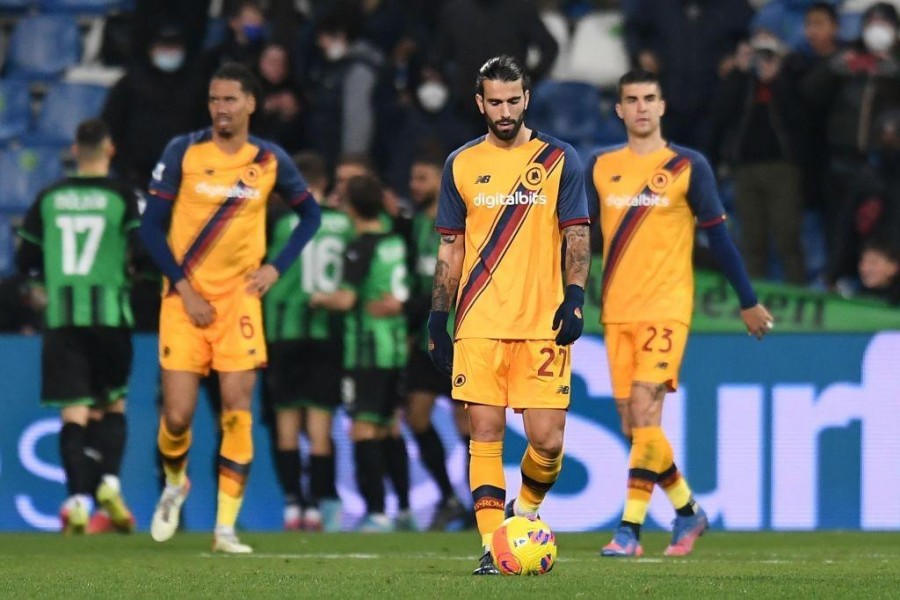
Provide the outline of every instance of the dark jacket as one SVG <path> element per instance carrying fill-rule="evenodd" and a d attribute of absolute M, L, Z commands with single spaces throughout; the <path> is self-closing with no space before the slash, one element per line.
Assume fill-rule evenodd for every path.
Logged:
<path fill-rule="evenodd" d="M 804 111 L 795 88 L 783 70 L 770 84 L 762 84 L 753 73 L 733 71 L 722 83 L 711 114 L 712 130 L 708 151 L 710 162 L 717 167 L 720 161 L 735 166 L 757 162 L 774 161 L 786 161 L 799 164 L 805 150 L 803 140 L 805 125 Z"/>
<path fill-rule="evenodd" d="M 653 51 L 661 63 L 661 84 L 670 110 L 676 112 L 703 112 L 710 106 L 715 92 L 719 62 L 733 51 L 738 41 L 745 36 L 754 11 L 745 0 L 638 0 L 638 4 L 626 21 L 626 45 L 634 60 L 642 49 Z"/>
<path fill-rule="evenodd" d="M 168 141 L 175 136 L 197 128 L 208 122 L 206 110 L 206 86 L 197 69 L 186 67 L 173 73 L 164 73 L 145 62 L 131 68 L 111 89 L 102 112 L 102 117 L 109 127 L 117 151 L 111 165 L 121 179 L 142 189 L 146 188 L 151 173 Z"/>
<path fill-rule="evenodd" d="M 801 84 L 801 91 L 806 102 L 827 112 L 826 133 L 830 150 L 835 157 L 864 158 L 871 148 L 873 126 L 876 118 L 885 110 L 900 106 L 900 63 L 896 54 L 886 59 L 879 59 L 864 51 L 855 49 L 842 52 L 812 71 Z"/>
<path fill-rule="evenodd" d="M 451 0 L 444 6 L 439 23 L 436 44 L 436 61 L 449 76 L 448 83 L 456 101 L 466 110 L 475 112 L 474 85 L 478 69 L 491 57 L 504 54 L 512 55 L 524 63 L 529 47 L 534 46 L 540 51 L 540 62 L 530 71 L 533 81 L 537 81 L 545 75 L 552 66 L 558 53 L 558 45 L 545 27 L 533 2 L 529 0 Z"/>

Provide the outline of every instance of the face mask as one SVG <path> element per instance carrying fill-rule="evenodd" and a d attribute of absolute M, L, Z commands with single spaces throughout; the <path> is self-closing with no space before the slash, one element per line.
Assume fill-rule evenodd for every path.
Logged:
<path fill-rule="evenodd" d="M 162 71 L 170 73 L 179 70 L 184 62 L 185 55 L 184 51 L 176 50 L 174 51 L 157 51 L 152 53 L 152 61 L 155 67 Z"/>
<path fill-rule="evenodd" d="M 897 36 L 896 30 L 889 25 L 882 23 L 876 23 L 866 27 L 863 31 L 863 41 L 866 47 L 872 52 L 880 53 L 888 50 L 892 47 L 896 40 Z"/>
<path fill-rule="evenodd" d="M 343 58 L 347 53 L 348 49 L 345 43 L 336 41 L 329 45 L 324 51 L 326 59 L 330 61 L 337 61 Z"/>
<path fill-rule="evenodd" d="M 417 95 L 420 105 L 425 111 L 433 113 L 439 112 L 446 104 L 449 94 L 446 86 L 441 83 L 434 81 L 426 81 L 417 88 Z"/>
<path fill-rule="evenodd" d="M 242 25 L 242 31 L 244 35 L 247 39 L 249 43 L 254 43 L 259 41 L 263 39 L 264 35 L 264 28 L 260 25 Z"/>

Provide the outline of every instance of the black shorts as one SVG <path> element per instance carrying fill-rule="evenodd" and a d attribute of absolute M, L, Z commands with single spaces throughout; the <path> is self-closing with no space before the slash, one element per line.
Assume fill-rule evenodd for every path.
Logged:
<path fill-rule="evenodd" d="M 427 352 L 415 349 L 410 352 L 408 364 L 406 368 L 403 388 L 406 394 L 423 391 L 432 393 L 436 395 L 451 396 L 451 379 L 438 371 L 432 362 Z"/>
<path fill-rule="evenodd" d="M 41 403 L 45 405 L 63 407 L 73 405 L 103 406 L 126 396 L 133 355 L 131 333 L 127 328 L 99 327 L 70 327 L 50 329 L 43 334 L 42 355 Z"/>
<path fill-rule="evenodd" d="M 399 385 L 401 371 L 397 369 L 358 369 L 350 372 L 344 377 L 342 391 L 344 407 L 350 417 L 355 420 L 370 422 L 380 425 L 390 425 L 394 418 L 394 412 L 399 405 L 400 393 Z"/>
<path fill-rule="evenodd" d="M 341 344 L 331 341 L 303 340 L 274 341 L 268 345 L 268 365 L 265 372 L 266 386 L 275 410 L 304 407 L 313 407 L 333 412 L 341 404 L 342 352 Z"/>

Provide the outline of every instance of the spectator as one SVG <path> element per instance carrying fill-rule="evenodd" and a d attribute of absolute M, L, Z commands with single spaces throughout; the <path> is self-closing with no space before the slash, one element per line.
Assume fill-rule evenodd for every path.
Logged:
<path fill-rule="evenodd" d="M 294 83 L 288 52 L 284 47 L 276 44 L 268 44 L 260 56 L 257 71 L 261 86 L 260 109 L 256 115 L 254 126 L 254 132 L 261 136 L 273 140 L 291 154 L 304 147 L 304 125 L 305 109 L 300 99 L 298 86 Z"/>
<path fill-rule="evenodd" d="M 382 55 L 366 41 L 359 38 L 360 18 L 358 11 L 339 7 L 324 15 L 317 28 L 317 43 L 325 58 L 324 62 L 312 77 L 311 102 L 308 131 L 311 148 L 322 155 L 330 167 L 335 166 L 339 157 L 346 154 L 370 154 L 375 132 L 375 96 L 383 61 Z"/>
<path fill-rule="evenodd" d="M 154 166 L 167 142 L 178 133 L 196 128 L 203 122 L 206 92 L 196 64 L 188 61 L 184 36 L 181 29 L 173 25 L 166 25 L 157 30 L 146 56 L 131 67 L 111 89 L 102 112 L 102 117 L 109 127 L 117 150 L 112 165 L 119 178 L 136 187 L 145 189 Z"/>
<path fill-rule="evenodd" d="M 538 49 L 541 58 L 529 71 L 535 83 L 545 76 L 553 65 L 558 53 L 558 45 L 543 23 L 533 1 L 527 0 L 449 0 L 442 10 L 436 42 L 436 63 L 440 66 L 449 82 L 455 108 L 468 125 L 466 139 L 473 138 L 484 131 L 484 120 L 473 101 L 474 83 L 472 76 L 489 57 L 510 54 L 524 64 L 530 46 Z"/>
<path fill-rule="evenodd" d="M 873 153 L 872 164 L 866 164 L 857 176 L 858 181 L 848 201 L 848 216 L 838 225 L 836 256 L 833 274 L 839 288 L 846 287 L 845 283 L 855 277 L 863 246 L 873 240 L 882 240 L 886 245 L 900 247 L 900 108 L 886 113 L 876 121 L 876 143 Z"/>
<path fill-rule="evenodd" d="M 266 42 L 268 27 L 263 10 L 256 0 L 243 0 L 234 6 L 233 10 L 229 12 L 228 27 L 225 39 L 222 43 L 210 50 L 205 57 L 205 80 L 223 64 L 227 62 L 234 62 L 242 64 L 252 69 L 256 66 Z"/>
<path fill-rule="evenodd" d="M 884 299 L 892 305 L 900 305 L 900 248 L 884 239 L 876 239 L 865 243 L 859 262 L 859 277 L 862 287 L 860 291 L 863 295 Z"/>
<path fill-rule="evenodd" d="M 786 49 L 778 39 L 765 32 L 759 32 L 751 41 L 752 54 L 751 69 L 747 72 L 736 69 L 724 80 L 712 112 L 712 143 L 710 149 L 710 160 L 716 165 L 716 155 L 728 126 L 736 128 L 726 158 L 733 168 L 736 185 L 736 207 L 740 219 L 742 240 L 747 269 L 751 277 L 766 277 L 771 233 L 778 257 L 783 264 L 787 281 L 794 284 L 805 284 L 806 280 L 800 237 L 802 214 L 801 178 L 799 167 L 799 151 L 803 128 L 803 112 L 793 85 L 782 69 Z"/>
<path fill-rule="evenodd" d="M 842 227 L 852 221 L 853 200 L 864 182 L 859 175 L 865 171 L 868 155 L 873 149 L 872 140 L 876 117 L 888 109 L 900 106 L 900 64 L 897 41 L 898 13 L 892 5 L 880 1 L 864 12 L 862 36 L 853 47 L 841 52 L 809 74 L 801 85 L 806 102 L 827 113 L 825 127 L 830 157 L 827 169 L 825 192 L 825 220 L 829 262 L 827 279 L 830 284 L 835 282 L 845 261 L 842 255 L 845 251 L 841 237 Z"/>
<path fill-rule="evenodd" d="M 837 11 L 833 4 L 826 2 L 815 2 L 808 7 L 805 14 L 804 27 L 805 47 L 794 51 L 786 58 L 784 68 L 790 80 L 798 82 L 803 80 L 808 74 L 834 57 L 840 48 L 838 37 L 839 24 Z M 827 113 L 819 107 L 811 106 L 807 110 L 806 128 L 803 141 L 803 174 L 805 205 L 811 208 L 822 209 L 825 192 L 825 181 L 822 166 L 828 163 L 828 147 L 825 129 L 822 125 L 827 119 Z"/>
<path fill-rule="evenodd" d="M 664 2 L 653 0 L 639 0 L 626 21 L 626 42 L 634 63 L 642 69 L 659 74 L 666 99 L 666 113 L 663 124 L 666 139 L 679 144 L 695 146 L 708 135 L 708 112 L 716 91 L 718 69 L 721 62 L 729 57 L 739 40 L 746 36 L 753 11 L 746 0 L 671 0 Z"/>

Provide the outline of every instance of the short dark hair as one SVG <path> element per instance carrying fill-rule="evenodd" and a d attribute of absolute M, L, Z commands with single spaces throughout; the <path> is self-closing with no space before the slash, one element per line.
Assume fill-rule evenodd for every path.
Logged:
<path fill-rule="evenodd" d="M 805 16 L 815 12 L 821 12 L 826 14 L 836 25 L 839 21 L 837 9 L 833 3 L 821 1 L 819 2 L 815 2 L 810 5 L 805 12 Z"/>
<path fill-rule="evenodd" d="M 430 152 L 425 152 L 416 156 L 413 160 L 412 165 L 425 165 L 433 167 L 443 171 L 445 159 L 436 152 L 432 151 Z"/>
<path fill-rule="evenodd" d="M 110 131 L 106 123 L 97 117 L 83 121 L 78 125 L 75 137 L 75 141 L 78 147 L 88 150 L 99 148 L 105 139 L 110 137 Z"/>
<path fill-rule="evenodd" d="M 363 167 L 370 172 L 374 172 L 375 168 L 372 159 L 366 153 L 348 153 L 341 156 L 338 160 L 335 166 L 338 167 L 345 165 L 354 165 Z"/>
<path fill-rule="evenodd" d="M 235 81 L 239 83 L 242 91 L 252 95 L 256 98 L 259 98 L 259 84 L 257 79 L 250 69 L 242 64 L 234 62 L 226 62 L 217 69 L 210 80 L 216 80 Z"/>
<path fill-rule="evenodd" d="M 338 2 L 320 18 L 316 26 L 316 33 L 334 35 L 342 32 L 349 41 L 354 41 L 361 35 L 363 23 L 363 16 L 358 3 L 353 1 L 342 1 Z"/>
<path fill-rule="evenodd" d="M 346 192 L 346 201 L 361 218 L 367 220 L 372 220 L 377 218 L 383 210 L 383 187 L 378 178 L 372 175 L 361 175 L 350 178 L 347 183 Z"/>
<path fill-rule="evenodd" d="M 658 75 L 652 72 L 641 69 L 634 69 L 621 76 L 617 84 L 617 98 L 621 100 L 623 87 L 630 84 L 651 83 L 656 84 L 660 89 L 660 96 L 662 96 L 662 91 Z"/>
<path fill-rule="evenodd" d="M 261 14 L 265 14 L 261 5 L 257 0 L 241 0 L 240 2 L 236 2 L 227 13 L 229 19 L 238 18 L 245 9 L 248 8 L 255 10 Z"/>
<path fill-rule="evenodd" d="M 509 55 L 503 55 L 490 58 L 480 67 L 476 79 L 476 93 L 483 96 L 484 92 L 484 80 L 511 82 L 515 82 L 521 79 L 523 90 L 530 90 L 531 86 L 531 82 L 530 77 L 517 59 Z"/>
<path fill-rule="evenodd" d="M 303 151 L 293 155 L 292 160 L 306 181 L 310 183 L 321 183 L 323 186 L 327 184 L 328 180 L 327 166 L 322 156 L 315 152 L 311 151 Z"/>
<path fill-rule="evenodd" d="M 900 263 L 900 245 L 889 236 L 883 232 L 879 232 L 864 241 L 862 245 L 861 251 L 864 252 L 868 251 L 877 252 L 883 255 L 892 262 Z"/>

